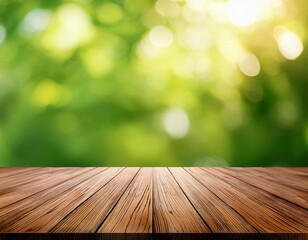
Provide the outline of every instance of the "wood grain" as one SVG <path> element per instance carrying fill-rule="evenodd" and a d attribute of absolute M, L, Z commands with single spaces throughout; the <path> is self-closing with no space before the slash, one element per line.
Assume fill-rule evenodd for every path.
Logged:
<path fill-rule="evenodd" d="M 41 168 L 37 168 L 31 167 L 33 168 L 0 168 L 0 179 L 2 180 L 6 178 L 7 177 L 11 176 L 15 176 L 15 177 L 20 174 L 23 174 L 27 172 L 34 172 L 38 169 L 40 169 Z"/>
<path fill-rule="evenodd" d="M 194 235 L 195 234 L 236 233 L 243 234 L 247 233 L 260 234 L 278 233 L 287 239 L 308 239 L 308 168 L 174 168 L 99 168 L 92 167 L 88 168 L 0 168 L 0 239 L 6 239 L 4 233 L 105 233 L 104 238 L 143 239 L 151 238 L 153 233 L 156 238 L 177 239 L 192 239 L 197 236 L 201 239 L 209 235 Z M 109 234 L 134 234 L 132 235 L 107 235 Z M 262 239 L 269 235 L 261 235 Z"/>
<path fill-rule="evenodd" d="M 5 182 L 0 181 L 0 187 L 3 191 L 3 194 L 1 194 L 0 209 L 4 208 L 4 207 L 17 202 L 23 199 L 25 199 L 40 192 L 46 192 L 46 187 L 50 188 L 51 187 L 57 187 L 60 183 L 65 182 L 78 176 L 79 177 L 84 174 L 85 174 L 94 168 L 82 168 L 80 169 L 69 169 L 63 172 L 60 170 L 58 171 L 54 168 L 54 173 L 48 176 L 44 177 L 41 181 L 36 182 L 31 182 L 27 184 L 12 187 L 8 188 Z M 20 180 L 24 177 L 19 175 L 15 178 Z M 3 212 L 1 209 L 0 214 L 1 216 Z M 48 195 L 52 192 L 48 191 Z"/>
<path fill-rule="evenodd" d="M 153 199 L 154 221 L 154 232 L 161 233 L 191 232 L 194 233 L 206 232 L 210 232 L 210 230 L 195 210 L 167 168 L 154 168 L 154 174 Z"/>
<path fill-rule="evenodd" d="M 302 211 L 295 207 L 292 208 L 295 214 L 291 213 L 286 202 L 281 202 L 276 199 L 270 202 L 270 196 L 259 190 L 250 188 L 244 185 L 245 183 L 238 182 L 231 178 L 223 179 L 220 174 L 221 173 L 212 168 L 210 172 L 206 168 L 202 169 L 207 173 L 207 178 L 205 179 L 204 175 L 200 174 L 199 169 L 193 169 L 191 168 L 187 170 L 191 172 L 209 188 L 214 189 L 218 196 L 232 207 L 236 209 L 240 214 L 246 218 L 248 222 L 257 228 L 259 232 L 295 232 L 308 231 L 307 211 Z M 289 210 L 289 215 L 284 213 Z"/>
<path fill-rule="evenodd" d="M 204 181 L 203 180 L 201 184 L 196 178 L 192 177 L 204 173 L 198 169 L 196 173 L 193 173 L 193 176 L 188 173 L 188 172 L 181 168 L 169 168 L 190 200 L 200 214 L 204 220 L 209 226 L 213 232 L 217 232 L 221 233 L 230 232 L 238 233 L 243 232 L 256 232 L 256 229 L 244 218 L 240 214 L 219 198 L 214 190 L 203 185 Z M 189 169 L 192 171 L 193 169 Z"/>
<path fill-rule="evenodd" d="M 239 191 L 243 193 L 257 203 L 261 205 L 265 208 L 264 214 L 270 214 L 265 210 L 268 208 L 273 209 L 280 218 L 289 221 L 289 224 L 295 227 L 301 226 L 298 228 L 308 232 L 308 210 L 302 208 L 296 205 L 290 205 L 289 202 L 284 199 L 278 197 L 267 192 L 263 190 L 250 185 L 245 182 L 241 181 L 236 178 L 229 176 L 219 169 L 212 168 L 209 172 L 206 168 L 202 169 L 209 174 L 214 176 L 224 181 L 230 185 L 235 191 Z M 264 175 L 261 176 L 264 177 Z"/>
<path fill-rule="evenodd" d="M 136 177 L 129 186 L 115 207 L 98 230 L 98 232 L 105 233 L 124 233 L 122 232 L 131 233 L 152 233 L 152 168 L 142 168 L 138 173 Z"/>
<path fill-rule="evenodd" d="M 93 195 L 86 201 L 81 204 L 62 220 L 53 228 L 50 230 L 53 232 L 74 232 L 78 233 L 89 232 L 96 232 L 105 218 L 117 203 L 120 198 L 131 182 L 135 176 L 139 169 L 140 168 L 126 168 L 115 178 L 110 181 L 103 187 Z"/>
<path fill-rule="evenodd" d="M 78 185 L 74 185 L 72 188 L 66 189 L 62 185 L 61 193 L 55 198 L 48 198 L 48 200 L 38 206 L 34 206 L 36 211 L 29 211 L 28 213 L 24 214 L 22 219 L 17 222 L 15 221 L 9 225 L 6 229 L 6 231 L 11 232 L 17 231 L 20 232 L 41 232 L 41 233 L 50 231 L 56 224 L 64 218 L 72 211 L 82 203 L 93 195 L 101 188 L 120 173 L 122 169 L 118 168 L 113 168 L 109 169 L 98 169 L 97 174 L 90 176 L 87 180 L 80 179 L 81 181 Z M 43 198 L 38 198 L 41 200 Z"/>
<path fill-rule="evenodd" d="M 44 189 L 34 194 L 28 194 L 29 196 L 22 199 L 12 203 L 4 207 L 0 208 L 0 231 L 9 232 L 14 232 L 19 230 L 10 227 L 14 224 L 19 226 L 20 227 L 24 227 L 24 224 L 19 224 L 22 219 L 26 217 L 29 213 L 31 214 L 34 210 L 36 214 L 38 214 L 40 207 L 51 202 L 57 201 L 58 197 L 62 195 L 67 191 L 70 191 L 73 187 L 78 185 L 81 182 L 103 171 L 105 169 L 89 169 L 92 171 L 87 171 L 83 174 L 79 174 L 77 179 L 71 172 L 71 179 L 68 179 L 65 173 L 62 178 L 57 177 L 54 182 L 50 181 L 51 187 L 46 189 L 46 185 L 45 180 L 43 182 L 45 185 Z M 11 201 L 16 194 L 18 196 L 19 192 L 14 192 L 14 196 L 10 198 Z M 39 184 L 38 189 L 41 189 L 42 184 Z M 25 193 L 27 189 L 23 189 L 22 194 Z M 57 183 L 61 183 L 63 184 L 54 185 L 55 182 Z M 63 183 L 63 178 L 66 179 Z M 4 199 L 5 199 L 7 194 L 5 194 Z M 37 183 L 33 184 L 36 186 Z M 33 188 L 37 190 L 37 188 Z"/>
<path fill-rule="evenodd" d="M 217 195 L 221 199 L 232 208 L 237 210 L 238 213 L 242 216 L 260 232 L 298 232 L 298 229 L 293 225 L 286 221 L 286 219 L 281 219 L 279 215 L 274 211 L 270 208 L 267 208 L 263 205 L 255 201 L 254 201 L 242 192 L 234 188 L 229 184 L 210 174 L 204 174 L 199 170 L 201 169 L 187 168 L 187 172 L 188 171 L 205 186 Z"/>
<path fill-rule="evenodd" d="M 299 197 L 301 195 L 307 195 L 308 191 L 300 191 L 291 187 L 279 183 L 279 182 L 266 179 L 266 175 L 259 177 L 255 174 L 254 169 L 252 169 L 247 173 L 244 168 L 237 168 L 235 169 L 231 168 L 229 169 L 224 169 L 231 175 L 237 177 L 237 178 L 250 184 L 251 185 L 268 192 L 273 195 L 277 196 L 291 202 L 292 203 L 302 207 L 307 210 L 308 206 L 308 201 Z M 302 186 L 306 186 L 306 190 L 307 188 L 308 174 L 304 176 L 299 180 L 295 180 L 293 184 L 297 184 Z M 283 176 L 287 179 L 292 178 L 292 174 L 288 174 Z"/>

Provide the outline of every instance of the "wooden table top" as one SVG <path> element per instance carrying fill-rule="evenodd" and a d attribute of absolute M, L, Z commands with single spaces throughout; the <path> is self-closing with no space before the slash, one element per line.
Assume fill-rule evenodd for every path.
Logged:
<path fill-rule="evenodd" d="M 123 168 L 119 167 L 105 168 L 86 167 L 88 168 L 0 168 L 0 233 L 121 233 L 150 234 L 197 233 L 201 234 L 216 233 L 288 233 L 293 234 L 300 233 L 307 238 L 308 230 L 308 168 L 196 168 L 192 167 L 184 168 Z"/>

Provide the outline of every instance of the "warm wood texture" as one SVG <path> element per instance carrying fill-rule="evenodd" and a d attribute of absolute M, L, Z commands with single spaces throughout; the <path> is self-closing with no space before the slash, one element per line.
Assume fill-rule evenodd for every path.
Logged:
<path fill-rule="evenodd" d="M 88 199 L 81 204 L 71 212 L 63 219 L 53 228 L 50 230 L 53 232 L 75 232 L 79 233 L 86 232 L 96 232 L 99 228 L 101 224 L 112 210 L 131 182 L 135 176 L 139 169 L 137 168 L 126 168 L 119 174 L 111 180 L 106 185 L 101 188 L 93 195 Z"/>
<path fill-rule="evenodd" d="M 215 191 L 211 191 L 211 189 L 206 188 L 203 184 L 198 181 L 191 175 L 188 172 L 181 168 L 171 168 L 171 172 L 187 196 L 205 221 L 213 232 L 257 232 L 237 211 L 230 207 L 216 195 Z M 207 178 L 209 177 L 205 176 Z"/>
<path fill-rule="evenodd" d="M 152 168 L 142 168 L 137 174 L 135 178 L 129 186 L 117 204 L 98 230 L 98 232 L 105 233 L 111 232 L 112 233 L 150 233 L 152 230 Z"/>
<path fill-rule="evenodd" d="M 167 168 L 155 168 L 154 171 L 154 177 L 153 181 L 154 185 L 153 194 L 154 225 L 154 232 L 163 233 L 189 232 L 193 232 L 197 233 L 204 232 L 210 232 L 210 230 L 199 215 L 187 198 Z"/>
<path fill-rule="evenodd" d="M 0 168 L 0 233 L 102 233 L 106 234 L 133 233 L 143 234 L 190 233 L 304 233 L 306 238 L 308 233 L 308 168 L 173 168 L 92 168 Z"/>

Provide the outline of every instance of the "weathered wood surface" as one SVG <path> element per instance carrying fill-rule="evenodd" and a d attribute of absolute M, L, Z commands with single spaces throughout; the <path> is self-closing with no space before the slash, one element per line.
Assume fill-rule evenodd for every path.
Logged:
<path fill-rule="evenodd" d="M 181 233 L 308 233 L 308 168 L 151 168 L 0 168 L 0 233 L 138 233 L 142 234 Z"/>

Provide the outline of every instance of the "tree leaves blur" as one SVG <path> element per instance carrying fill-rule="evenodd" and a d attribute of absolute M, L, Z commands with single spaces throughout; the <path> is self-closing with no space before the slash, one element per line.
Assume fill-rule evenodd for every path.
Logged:
<path fill-rule="evenodd" d="M 307 166 L 308 148 L 308 127 L 307 114 L 308 90 L 307 17 L 305 13 L 308 3 L 303 0 L 253 0 L 245 2 L 238 0 L 221 1 L 177 0 L 94 1 L 88 0 L 64 1 L 23 0 L 0 1 L 0 166 Z"/>

